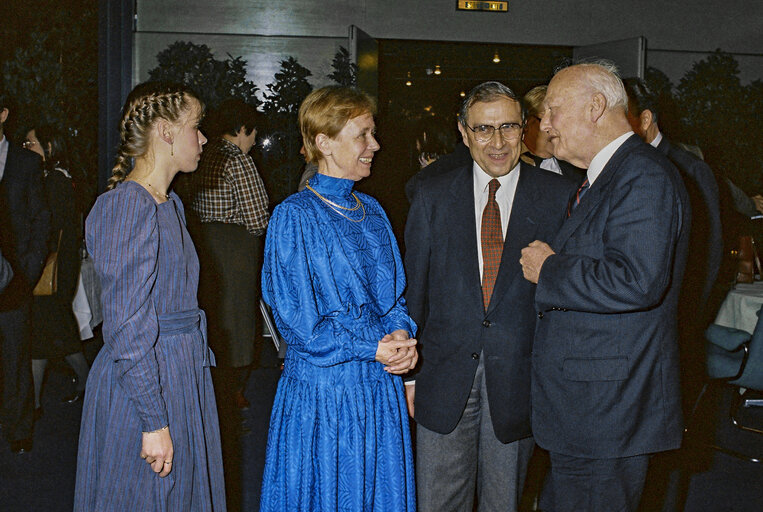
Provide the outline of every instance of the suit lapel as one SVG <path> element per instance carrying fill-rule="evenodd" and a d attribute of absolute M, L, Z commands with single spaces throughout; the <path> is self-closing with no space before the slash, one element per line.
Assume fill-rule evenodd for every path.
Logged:
<path fill-rule="evenodd" d="M 592 210 L 605 198 L 611 182 L 622 161 L 635 145 L 642 143 L 639 137 L 634 134 L 621 145 L 609 160 L 600 174 L 588 190 L 578 206 L 573 210 L 572 214 L 563 224 L 554 240 L 552 247 L 555 251 L 561 250 L 568 239 L 584 221 Z"/>
<path fill-rule="evenodd" d="M 538 227 L 538 195 L 541 191 L 533 185 L 533 172 L 546 172 L 544 171 L 536 171 L 522 162 L 519 169 L 520 173 L 513 201 L 511 213 L 507 229 L 499 270 L 488 310 L 488 314 L 494 309 L 502 297 L 511 287 L 512 282 L 519 274 L 520 268 L 519 261 L 522 249 L 535 240 Z"/>

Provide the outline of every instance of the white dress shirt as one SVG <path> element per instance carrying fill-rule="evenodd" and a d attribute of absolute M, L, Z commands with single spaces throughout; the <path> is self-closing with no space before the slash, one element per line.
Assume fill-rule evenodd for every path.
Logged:
<path fill-rule="evenodd" d="M 480 278 L 480 283 L 482 279 L 483 267 L 481 239 L 481 231 L 482 215 L 489 196 L 489 183 L 493 177 L 484 172 L 478 164 L 474 161 L 473 166 L 474 197 L 478 259 Z M 505 242 L 507 229 L 520 172 L 520 162 L 507 174 L 497 179 L 501 185 L 496 192 L 496 201 L 500 210 L 502 234 Z M 406 386 L 416 385 L 414 379 L 404 381 Z"/>
<path fill-rule="evenodd" d="M 2 139 L 0 139 L 0 181 L 2 180 L 7 159 L 9 144 L 8 139 L 3 135 Z"/>
<path fill-rule="evenodd" d="M 483 267 L 481 240 L 481 233 L 482 215 L 489 196 L 489 182 L 494 178 L 482 170 L 478 164 L 474 161 L 473 168 L 474 198 L 478 256 L 480 279 L 482 279 Z M 507 229 L 520 172 L 520 162 L 506 175 L 497 178 L 501 185 L 496 192 L 496 201 L 500 210 L 502 234 L 505 241 Z"/>
<path fill-rule="evenodd" d="M 596 154 L 592 160 L 587 171 L 587 179 L 591 187 L 601 173 L 603 169 L 616 151 L 634 132 L 633 131 L 629 131 L 611 142 Z"/>
<path fill-rule="evenodd" d="M 560 166 L 556 158 L 552 156 L 552 157 L 542 160 L 539 166 L 542 169 L 562 175 L 563 174 Z"/>
<path fill-rule="evenodd" d="M 656 136 L 650 143 L 653 147 L 657 148 L 660 142 L 662 141 L 663 137 L 661 133 L 661 132 L 658 131 L 658 133 Z"/>

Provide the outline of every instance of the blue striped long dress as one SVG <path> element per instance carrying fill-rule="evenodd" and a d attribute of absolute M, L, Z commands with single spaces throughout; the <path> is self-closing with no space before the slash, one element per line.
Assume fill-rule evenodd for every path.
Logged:
<path fill-rule="evenodd" d="M 100 196 L 87 219 L 86 240 L 102 285 L 104 345 L 91 368 L 84 402 L 79 442 L 74 511 L 225 511 L 225 494 L 218 418 L 209 367 L 215 361 L 207 346 L 204 316 L 197 306 L 198 260 L 195 249 L 186 229 L 182 204 L 175 193 L 166 203 L 157 204 L 147 190 L 131 180 Z M 143 431 L 153 431 L 168 424 L 174 450 L 173 467 L 168 477 L 160 478 L 140 456 Z"/>

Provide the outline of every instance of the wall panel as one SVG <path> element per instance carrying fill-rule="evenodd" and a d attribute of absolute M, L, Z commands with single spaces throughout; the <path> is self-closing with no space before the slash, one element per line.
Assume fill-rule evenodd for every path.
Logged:
<path fill-rule="evenodd" d="M 134 62 L 136 76 L 144 77 L 154 55 L 169 38 L 222 44 L 225 49 L 250 61 L 250 74 L 262 88 L 287 52 L 316 73 L 321 72 L 309 64 L 331 60 L 333 52 L 328 46 L 343 44 L 352 23 L 376 38 L 442 41 L 468 41 L 498 43 L 576 46 L 641 36 L 647 38 L 647 47 L 663 51 L 647 63 L 670 66 L 663 70 L 676 82 L 695 60 L 718 48 L 731 53 L 750 54 L 739 58 L 742 81 L 763 78 L 763 31 L 759 28 L 763 13 L 763 2 L 744 0 L 675 0 L 669 3 L 662 0 L 537 0 L 533 1 L 509 0 L 509 13 L 457 12 L 455 0 L 214 0 L 137 0 L 136 42 L 140 55 Z M 288 44 L 284 38 L 298 38 Z M 325 57 L 317 55 L 327 49 Z M 277 53 L 264 57 L 272 50 Z"/>

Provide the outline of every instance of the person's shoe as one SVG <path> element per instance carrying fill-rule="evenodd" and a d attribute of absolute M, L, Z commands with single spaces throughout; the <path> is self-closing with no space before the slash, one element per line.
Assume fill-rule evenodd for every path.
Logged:
<path fill-rule="evenodd" d="M 10 445 L 11 451 L 15 454 L 21 454 L 31 452 L 32 448 L 32 437 L 19 440 L 11 441 Z"/>
<path fill-rule="evenodd" d="M 71 394 L 64 397 L 61 401 L 61 403 L 75 403 L 79 401 L 84 397 L 85 391 L 86 390 L 78 390 Z"/>
<path fill-rule="evenodd" d="M 250 406 L 249 402 L 243 394 L 243 390 L 240 389 L 235 392 L 234 397 L 234 401 L 235 405 L 238 409 L 243 411 L 248 410 Z"/>

